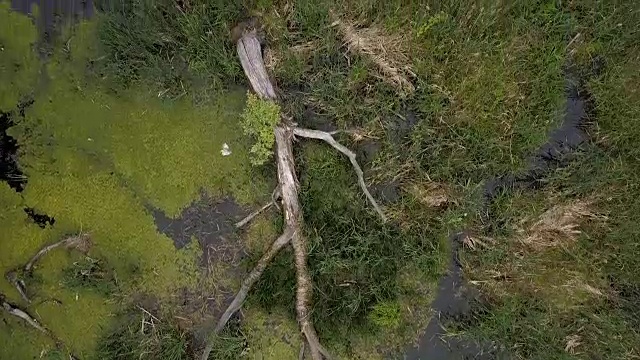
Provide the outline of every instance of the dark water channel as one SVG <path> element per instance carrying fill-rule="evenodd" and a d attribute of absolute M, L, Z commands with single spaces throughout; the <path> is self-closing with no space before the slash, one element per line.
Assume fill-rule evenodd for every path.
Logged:
<path fill-rule="evenodd" d="M 36 24 L 41 34 L 45 34 L 46 40 L 50 40 L 54 34 L 54 30 L 60 28 L 60 25 L 69 20 L 76 21 L 85 18 L 89 18 L 93 16 L 94 10 L 94 5 L 93 0 L 11 0 L 11 5 L 13 9 L 26 14 L 35 15 L 33 10 L 37 7 L 37 13 Z"/>
<path fill-rule="evenodd" d="M 531 157 L 526 168 L 518 174 L 509 174 L 486 180 L 483 190 L 483 204 L 481 218 L 487 223 L 491 218 L 491 204 L 497 195 L 519 188 L 537 189 L 544 184 L 544 178 L 553 170 L 568 164 L 577 150 L 589 140 L 588 128 L 594 120 L 594 109 L 591 97 L 586 89 L 576 69 L 570 66 L 565 70 L 566 86 L 565 90 L 566 100 L 563 121 L 560 127 L 550 132 L 548 140 Z M 449 359 L 497 359 L 510 358 L 509 354 L 497 344 L 488 343 L 480 344 L 463 337 L 448 337 L 443 324 L 464 317 L 472 311 L 473 290 L 465 286 L 462 276 L 462 268 L 458 256 L 459 248 L 467 230 L 456 232 L 451 237 L 452 256 L 447 274 L 440 280 L 437 297 L 431 305 L 434 315 L 420 339 L 417 347 L 411 347 L 405 352 L 404 359 L 442 360 Z"/>

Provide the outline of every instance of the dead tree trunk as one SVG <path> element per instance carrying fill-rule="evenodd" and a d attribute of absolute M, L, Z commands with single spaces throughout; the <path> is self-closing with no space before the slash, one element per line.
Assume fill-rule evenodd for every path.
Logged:
<path fill-rule="evenodd" d="M 279 250 L 291 242 L 294 253 L 297 282 L 296 297 L 296 307 L 297 319 L 311 356 L 315 360 L 329 359 L 330 355 L 320 342 L 312 322 L 310 308 L 312 301 L 313 284 L 307 267 L 308 247 L 303 231 L 304 221 L 298 195 L 298 182 L 296 177 L 292 143 L 295 135 L 324 140 L 349 158 L 358 176 L 358 182 L 374 208 L 385 221 L 384 214 L 367 189 L 359 166 L 355 158 L 355 154 L 334 140 L 331 134 L 319 131 L 297 128 L 283 117 L 280 123 L 274 129 L 276 148 L 275 154 L 277 166 L 278 182 L 285 222 L 285 231 L 274 243 L 243 282 L 240 290 L 215 327 L 214 336 L 209 341 L 202 355 L 202 360 L 207 360 L 212 349 L 216 334 L 220 332 L 234 313 L 239 310 L 253 285 L 258 279 L 268 264 Z M 245 73 L 257 95 L 264 100 L 277 101 L 274 88 L 269 79 L 263 62 L 260 44 L 254 30 L 245 32 L 237 44 L 238 54 Z"/>

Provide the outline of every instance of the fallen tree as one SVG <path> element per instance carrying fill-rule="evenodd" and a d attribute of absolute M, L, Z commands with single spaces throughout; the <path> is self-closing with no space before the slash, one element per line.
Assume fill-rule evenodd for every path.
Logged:
<path fill-rule="evenodd" d="M 31 301 L 27 293 L 26 284 L 22 277 L 31 277 L 35 264 L 45 255 L 56 248 L 63 247 L 76 249 L 85 253 L 91 245 L 89 234 L 81 233 L 80 234 L 68 237 L 55 243 L 47 245 L 40 249 L 25 265 L 9 271 L 5 274 L 5 278 L 15 287 L 25 302 L 30 303 Z"/>
<path fill-rule="evenodd" d="M 277 167 L 278 187 L 284 220 L 284 230 L 282 235 L 276 239 L 242 283 L 241 287 L 234 299 L 220 318 L 202 354 L 202 360 L 207 360 L 213 348 L 216 335 L 222 331 L 233 314 L 240 309 L 249 292 L 276 254 L 287 245 L 291 244 L 293 249 L 296 273 L 296 302 L 295 306 L 298 323 L 309 353 L 314 360 L 329 359 L 330 355 L 320 342 L 311 318 L 312 291 L 313 286 L 307 265 L 308 256 L 306 239 L 303 232 L 304 221 L 298 195 L 298 182 L 296 177 L 293 144 L 294 137 L 310 138 L 324 141 L 349 158 L 358 178 L 358 183 L 371 205 L 385 222 L 386 218 L 382 210 L 368 190 L 365 183 L 362 170 L 357 162 L 355 153 L 336 141 L 329 132 L 300 128 L 284 115 L 273 130 L 275 138 L 275 159 Z M 243 32 L 237 41 L 237 52 L 244 71 L 256 95 L 266 101 L 277 102 L 277 95 L 266 71 L 256 30 L 245 25 L 239 25 Z M 243 220 L 239 226 L 246 224 Z M 268 208 L 269 203 L 262 209 Z"/>

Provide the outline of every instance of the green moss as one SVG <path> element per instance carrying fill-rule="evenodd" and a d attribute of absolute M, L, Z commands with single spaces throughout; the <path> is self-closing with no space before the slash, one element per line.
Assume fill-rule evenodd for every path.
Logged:
<path fill-rule="evenodd" d="M 38 97 L 26 117 L 12 132 L 25 147 L 24 162 L 28 176 L 37 171 L 50 171 L 67 161 L 62 154 L 53 155 L 50 147 L 67 149 L 106 170 L 115 170 L 120 181 L 151 205 L 173 216 L 197 197 L 202 189 L 214 194 L 229 193 L 242 202 L 249 202 L 261 191 L 264 184 L 259 181 L 253 181 L 248 159 L 248 150 L 239 128 L 237 114 L 244 104 L 241 92 L 226 94 L 213 104 L 196 108 L 187 100 L 163 101 L 143 88 L 125 90 L 116 95 L 95 84 L 83 81 L 75 72 L 71 77 L 64 63 L 54 62 L 49 68 L 52 79 L 49 89 Z M 222 156 L 220 151 L 224 143 L 229 145 L 232 152 L 231 156 Z"/>
<path fill-rule="evenodd" d="M 279 236 L 275 218 L 280 214 L 270 216 L 268 213 L 259 216 L 252 220 L 245 236 L 245 246 L 248 252 L 255 254 L 259 256 L 267 250 L 275 239 Z"/>
<path fill-rule="evenodd" d="M 381 302 L 373 306 L 373 308 L 369 315 L 369 317 L 373 324 L 385 328 L 394 328 L 398 326 L 400 322 L 400 307 L 399 303 L 395 302 L 385 301 L 387 302 Z"/>
<path fill-rule="evenodd" d="M 3 231 L 0 231 L 0 273 L 3 274 L 12 269 L 18 264 L 24 264 L 39 248 L 49 235 L 47 231 L 43 231 L 36 225 L 29 221 L 23 209 L 24 204 L 20 196 L 16 193 L 4 182 L 0 182 L 0 227 Z M 20 320 L 2 311 L 0 315 L 0 321 L 6 321 L 6 326 L 0 326 L 0 358 L 15 359 L 32 359 L 38 356 L 41 350 L 51 349 L 54 345 L 47 337 L 29 328 Z M 6 295 L 9 300 L 20 305 L 26 305 L 20 301 L 21 297 L 13 286 L 2 276 L 0 280 L 0 292 Z"/>
<path fill-rule="evenodd" d="M 171 240 L 158 232 L 147 207 L 155 207 L 175 216 L 205 191 L 213 196 L 228 195 L 243 203 L 251 203 L 258 195 L 267 193 L 265 182 L 252 171 L 249 159 L 249 145 L 241 130 L 238 116 L 244 105 L 244 91 L 219 93 L 217 98 L 196 107 L 187 98 L 171 101 L 159 99 L 158 95 L 141 86 L 114 91 L 108 81 L 95 76 L 92 59 L 97 59 L 96 49 L 90 45 L 95 37 L 95 24 L 83 23 L 66 31 L 63 48 L 57 48 L 47 65 L 48 82 L 35 93 L 34 103 L 9 131 L 20 144 L 19 163 L 28 178 L 26 189 L 18 195 L 4 183 L 0 183 L 0 228 L 0 271 L 5 272 L 23 264 L 44 245 L 81 231 L 90 234 L 93 245 L 89 257 L 102 260 L 117 281 L 118 299 L 125 300 L 138 293 L 150 294 L 168 308 L 172 306 L 175 292 L 182 288 L 193 289 L 199 286 L 205 276 L 198 266 L 202 251 L 196 242 L 178 252 Z M 66 250 L 55 250 L 42 259 L 27 285 L 34 294 L 34 305 L 28 308 L 79 357 L 86 358 L 92 354 L 101 335 L 113 322 L 113 315 L 121 306 L 120 302 L 91 286 L 70 286 L 62 280 L 79 256 Z M 1 358 L 36 357 L 50 343 L 14 319 L 7 319 L 11 326 L 2 330 Z M 54 227 L 43 230 L 28 220 L 23 207 L 32 207 L 56 219 Z M 4 278 L 0 282 L 0 290 L 13 301 L 19 302 L 20 296 Z M 224 142 L 230 146 L 233 154 L 224 157 L 220 152 Z M 2 92 L 8 89 L 3 82 Z M 52 298 L 61 301 L 43 301 Z"/>
<path fill-rule="evenodd" d="M 0 80 L 3 84 L 0 88 L 0 112 L 6 112 L 15 108 L 22 97 L 30 93 L 39 73 L 39 62 L 35 53 L 31 48 L 37 39 L 37 31 L 30 18 L 10 10 L 10 1 L 0 1 Z"/>
<path fill-rule="evenodd" d="M 242 126 L 244 133 L 254 138 L 255 142 L 251 149 L 251 163 L 257 166 L 262 165 L 268 161 L 272 156 L 274 143 L 275 143 L 274 128 L 280 120 L 280 108 L 278 104 L 272 101 L 264 100 L 251 93 L 248 93 L 246 107 L 242 115 Z"/>
<path fill-rule="evenodd" d="M 248 352 L 247 356 L 251 359 L 273 359 L 292 360 L 297 359 L 301 344 L 301 337 L 295 321 L 282 313 L 274 312 L 267 313 L 261 310 L 250 307 L 244 311 L 244 316 L 243 331 L 246 335 Z"/>

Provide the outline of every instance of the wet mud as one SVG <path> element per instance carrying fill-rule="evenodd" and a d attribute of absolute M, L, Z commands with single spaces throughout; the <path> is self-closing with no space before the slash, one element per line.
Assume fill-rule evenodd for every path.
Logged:
<path fill-rule="evenodd" d="M 26 178 L 18 166 L 18 145 L 15 139 L 8 135 L 6 132 L 13 124 L 12 115 L 11 113 L 2 113 L 0 116 L 0 181 L 6 182 L 11 188 L 18 192 L 23 191 L 26 184 Z"/>
<path fill-rule="evenodd" d="M 544 178 L 553 170 L 567 165 L 575 156 L 575 152 L 590 140 L 588 129 L 595 120 L 594 109 L 591 96 L 585 87 L 576 69 L 570 66 L 565 70 L 566 86 L 566 100 L 563 120 L 560 127 L 550 132 L 547 142 L 538 148 L 530 158 L 526 167 L 521 173 L 504 175 L 486 181 L 483 190 L 483 202 L 481 218 L 486 224 L 491 218 L 491 206 L 497 195 L 520 188 L 538 189 L 544 185 Z M 440 281 L 436 298 L 431 305 L 434 312 L 434 316 L 420 338 L 417 346 L 411 347 L 405 351 L 404 359 L 506 359 L 511 357 L 499 345 L 487 343 L 480 344 L 463 337 L 448 336 L 443 324 L 463 318 L 472 312 L 472 303 L 477 296 L 472 289 L 465 285 L 458 253 L 467 231 L 460 231 L 451 236 L 452 257 L 447 273 Z"/>
<path fill-rule="evenodd" d="M 227 264 L 237 264 L 242 252 L 241 242 L 237 238 L 234 222 L 239 220 L 245 212 L 239 205 L 229 198 L 224 198 L 220 200 L 215 200 L 203 194 L 199 200 L 194 202 L 182 211 L 179 217 L 174 219 L 166 216 L 162 211 L 152 208 L 148 208 L 152 215 L 159 232 L 164 234 L 173 240 L 175 247 L 179 249 L 184 247 L 194 239 L 198 241 L 203 253 L 204 264 L 213 265 L 217 262 L 223 262 Z"/>

